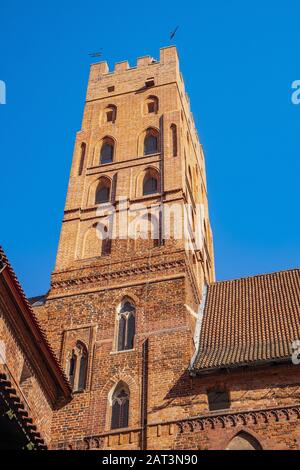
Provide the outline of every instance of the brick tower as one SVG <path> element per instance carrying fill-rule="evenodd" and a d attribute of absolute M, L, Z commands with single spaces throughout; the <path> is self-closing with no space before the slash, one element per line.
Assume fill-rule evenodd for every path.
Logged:
<path fill-rule="evenodd" d="M 54 414 L 52 429 L 52 448 L 154 448 L 160 440 L 160 428 L 166 423 L 193 415 L 193 405 L 185 406 L 184 389 L 191 379 L 187 371 L 195 348 L 193 340 L 197 314 L 204 284 L 214 281 L 214 262 L 212 238 L 208 210 L 204 155 L 195 127 L 179 66 L 176 47 L 161 48 L 159 62 L 148 56 L 138 59 L 136 67 L 130 68 L 126 61 L 116 64 L 112 73 L 105 62 L 92 64 L 81 130 L 77 133 L 67 197 L 55 269 L 52 275 L 51 288 L 43 304 L 36 307 L 37 314 L 45 327 L 53 347 L 73 386 L 74 394 L 72 401 Z M 170 437 L 173 431 L 170 424 L 167 432 Z"/>

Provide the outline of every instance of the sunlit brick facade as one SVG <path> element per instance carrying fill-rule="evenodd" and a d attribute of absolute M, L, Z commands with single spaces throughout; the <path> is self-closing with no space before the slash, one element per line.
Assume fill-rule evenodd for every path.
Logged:
<path fill-rule="evenodd" d="M 148 449 L 182 449 L 257 448 L 298 448 L 300 435 L 300 400 L 298 368 L 289 363 L 270 364 L 271 358 L 256 367 L 233 367 L 230 362 L 203 375 L 193 359 L 201 345 L 201 319 L 206 310 L 206 298 L 210 299 L 213 311 L 218 311 L 218 297 L 209 297 L 215 280 L 213 246 L 208 209 L 204 154 L 195 127 L 179 66 L 176 47 L 160 49 L 159 61 L 147 56 L 138 59 L 136 67 L 129 67 L 127 62 L 118 63 L 111 72 L 105 62 L 92 64 L 81 130 L 77 133 L 64 216 L 56 263 L 49 293 L 34 306 L 36 314 L 46 331 L 51 344 L 74 389 L 72 401 L 53 413 L 51 435 L 51 448 Z M 159 208 L 156 238 L 114 237 L 120 231 L 124 214 L 130 220 L 135 217 L 141 206 Z M 166 215 L 174 204 L 182 208 L 188 205 L 187 229 L 183 237 L 165 237 Z M 209 394 L 212 389 L 228 395 L 228 402 L 210 409 Z M 110 240 L 101 240 L 98 235 L 99 224 Z M 196 244 L 194 233 L 203 235 L 203 244 Z M 111 219 L 100 211 L 108 203 Z M 134 232 L 138 234 L 141 227 L 137 223 Z M 291 284 L 291 289 L 299 289 L 299 284 Z M 218 316 L 221 327 L 223 319 Z M 230 327 L 225 334 L 230 336 Z"/>

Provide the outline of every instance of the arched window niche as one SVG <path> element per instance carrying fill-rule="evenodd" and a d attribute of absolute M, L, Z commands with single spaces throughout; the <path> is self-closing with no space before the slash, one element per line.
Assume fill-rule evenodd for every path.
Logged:
<path fill-rule="evenodd" d="M 91 258 L 107 256 L 111 254 L 112 244 L 111 234 L 107 226 L 101 223 L 97 222 L 88 228 L 85 234 L 83 242 L 82 255 L 82 259 L 89 259 Z"/>
<path fill-rule="evenodd" d="M 145 172 L 143 180 L 143 190 L 142 192 L 144 196 L 154 194 L 160 192 L 160 182 L 159 173 L 156 169 L 152 168 L 148 168 Z"/>
<path fill-rule="evenodd" d="M 159 135 L 157 130 L 152 128 L 148 128 L 146 132 L 144 139 L 144 154 L 145 156 L 158 153 L 159 151 Z"/>
<path fill-rule="evenodd" d="M 115 148 L 115 144 L 114 140 L 110 137 L 105 137 L 102 142 L 100 153 L 100 164 L 105 164 L 112 163 L 114 159 Z"/>
<path fill-rule="evenodd" d="M 112 395 L 111 402 L 111 429 L 120 429 L 128 427 L 129 421 L 129 414 L 130 394 L 129 387 L 123 382 L 119 382 L 114 391 Z"/>
<path fill-rule="evenodd" d="M 135 306 L 132 300 L 126 297 L 121 303 L 118 310 L 118 325 L 117 348 L 118 351 L 132 350 L 134 346 L 136 311 Z"/>
<path fill-rule="evenodd" d="M 86 387 L 87 365 L 88 357 L 87 348 L 82 342 L 78 341 L 71 352 L 68 361 L 68 375 L 69 381 L 72 387 L 73 391 L 83 391 Z"/>
<path fill-rule="evenodd" d="M 105 177 L 101 177 L 98 184 L 96 191 L 95 198 L 95 204 L 102 204 L 110 202 L 111 196 L 111 181 L 109 178 Z"/>

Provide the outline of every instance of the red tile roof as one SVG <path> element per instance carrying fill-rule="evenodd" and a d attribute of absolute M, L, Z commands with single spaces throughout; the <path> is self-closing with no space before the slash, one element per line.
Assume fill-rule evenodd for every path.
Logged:
<path fill-rule="evenodd" d="M 252 365 L 257 362 L 271 361 L 291 358 L 293 341 L 300 338 L 300 269 L 290 270 L 229 281 L 212 283 L 208 288 L 203 315 L 198 352 L 192 368 L 195 372 L 207 369 L 225 368 L 243 365 Z"/>

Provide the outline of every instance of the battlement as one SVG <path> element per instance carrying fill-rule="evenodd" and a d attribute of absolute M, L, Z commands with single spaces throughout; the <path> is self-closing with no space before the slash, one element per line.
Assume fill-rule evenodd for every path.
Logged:
<path fill-rule="evenodd" d="M 148 90 L 165 85 L 176 84 L 182 101 L 182 106 L 186 113 L 186 118 L 190 126 L 194 131 L 199 143 L 199 139 L 190 107 L 189 97 L 185 90 L 184 80 L 179 65 L 179 61 L 177 49 L 174 45 L 160 48 L 159 60 L 148 55 L 137 58 L 136 65 L 131 66 L 127 60 L 118 62 L 114 64 L 113 70 L 110 70 L 107 62 L 103 61 L 91 64 L 86 99 L 87 103 L 100 100 L 104 100 L 108 103 L 117 97 L 129 93 L 141 93 Z"/>
<path fill-rule="evenodd" d="M 149 87 L 162 85 L 178 81 L 181 81 L 179 69 L 179 63 L 177 51 L 175 46 L 160 48 L 160 58 L 157 60 L 150 56 L 139 57 L 135 66 L 131 67 L 127 61 L 123 61 L 119 62 L 114 65 L 114 70 L 110 71 L 106 61 L 96 63 L 91 65 L 87 94 L 87 101 L 106 98 L 116 94 L 128 93 Z"/>
<path fill-rule="evenodd" d="M 178 65 L 179 63 L 177 50 L 175 46 L 169 46 L 160 49 L 160 56 L 159 60 L 147 55 L 147 56 L 138 57 L 136 66 L 130 67 L 128 60 L 115 63 L 114 70 L 110 71 L 107 61 L 102 61 L 91 65 L 91 69 L 99 75 L 111 75 L 115 73 L 121 73 L 126 71 L 130 71 L 155 65 L 163 65 L 172 63 Z"/>

